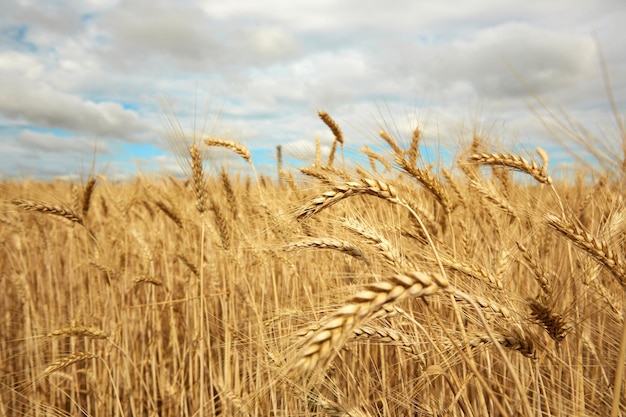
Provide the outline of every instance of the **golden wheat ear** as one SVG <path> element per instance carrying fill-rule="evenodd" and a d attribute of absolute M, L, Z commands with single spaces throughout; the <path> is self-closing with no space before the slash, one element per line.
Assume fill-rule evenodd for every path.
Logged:
<path fill-rule="evenodd" d="M 551 185 L 553 180 L 548 175 L 545 166 L 540 166 L 534 161 L 528 161 L 523 157 L 509 153 L 477 153 L 469 156 L 469 161 L 483 165 L 505 166 L 529 175 L 539 182 L 544 184 Z M 544 150 L 543 156 L 540 152 L 542 159 L 547 157 Z"/>
<path fill-rule="evenodd" d="M 416 298 L 425 297 L 436 293 L 449 287 L 449 283 L 443 276 L 416 271 L 393 275 L 385 281 L 369 284 L 365 289 L 354 296 L 341 308 L 337 311 L 316 331 L 308 337 L 308 339 L 292 367 L 292 371 L 304 374 L 309 374 L 318 367 L 323 368 L 343 346 L 358 325 L 384 307 L 409 297 Z"/>
<path fill-rule="evenodd" d="M 42 373 L 41 378 L 44 378 L 57 371 L 67 367 L 71 365 L 85 360 L 92 359 L 99 356 L 95 354 L 87 351 L 80 351 L 59 359 L 50 364 Z"/>
<path fill-rule="evenodd" d="M 587 232 L 570 220 L 565 218 L 560 218 L 554 215 L 546 215 L 546 221 L 548 225 L 570 241 L 576 246 L 589 254 L 594 259 L 610 271 L 624 289 L 626 286 L 626 263 L 619 253 L 619 250 L 614 250 L 607 242 L 597 238 Z"/>
<path fill-rule="evenodd" d="M 218 147 L 222 147 L 230 150 L 236 153 L 247 162 L 251 164 L 252 163 L 251 158 L 250 151 L 243 145 L 237 142 L 232 140 L 213 138 L 208 138 L 210 139 L 205 139 L 205 143 L 209 146 Z"/>
<path fill-rule="evenodd" d="M 75 211 L 67 207 L 57 205 L 53 205 L 42 202 L 22 199 L 12 199 L 12 204 L 25 211 L 37 212 L 57 216 L 78 224 L 84 227 L 84 222 L 82 216 Z"/>
<path fill-rule="evenodd" d="M 336 141 L 343 145 L 344 143 L 344 139 L 343 134 L 339 126 L 333 118 L 327 113 L 323 111 L 318 111 L 318 115 L 323 122 L 329 127 L 332 132 L 334 136 Z"/>

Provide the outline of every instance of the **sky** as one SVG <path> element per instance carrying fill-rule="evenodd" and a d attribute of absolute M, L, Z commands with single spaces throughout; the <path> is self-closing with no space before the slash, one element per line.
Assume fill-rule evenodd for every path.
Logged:
<path fill-rule="evenodd" d="M 282 144 L 288 168 L 312 163 L 316 136 L 327 152 L 334 136 L 317 116 L 318 109 L 326 111 L 343 127 L 347 157 L 355 156 L 364 145 L 383 150 L 385 145 L 376 135 L 383 127 L 402 143 L 409 141 L 415 125 L 423 131 L 423 146 L 439 161 L 447 165 L 476 132 L 496 150 L 531 153 L 539 145 L 551 154 L 551 165 L 567 167 L 572 158 L 564 149 L 574 143 L 569 133 L 554 128 L 563 120 L 611 149 L 620 144 L 619 131 L 607 94 L 606 81 L 622 118 L 626 96 L 626 49 L 623 37 L 626 8 L 624 0 L 514 1 L 304 0 L 289 2 L 281 0 L 172 0 L 0 0 L 0 179 L 84 178 L 91 170 L 117 180 L 140 174 L 174 174 L 180 171 L 167 123 L 178 123 L 188 140 L 215 137 L 237 140 L 249 147 L 258 172 L 275 171 L 275 147 Z M 209 170 L 225 165 L 235 169 L 245 169 L 235 155 L 221 153 L 208 159 Z"/>

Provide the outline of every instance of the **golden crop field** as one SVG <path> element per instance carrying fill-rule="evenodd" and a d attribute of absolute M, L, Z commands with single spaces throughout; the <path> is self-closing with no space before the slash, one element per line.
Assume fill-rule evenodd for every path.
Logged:
<path fill-rule="evenodd" d="M 322 158 L 319 151 L 308 167 L 292 172 L 279 165 L 280 179 L 257 175 L 249 152 L 241 143 L 215 138 L 199 138 L 178 147 L 188 178 L 142 177 L 119 183 L 94 174 L 83 184 L 4 181 L 0 186 L 0 278 L 2 285 L 0 356 L 0 416 L 187 416 L 342 416 L 626 416 L 624 307 L 626 227 L 624 168 L 592 173 L 581 167 L 575 179 L 552 176 L 549 155 L 541 149 L 521 155 L 498 152 L 481 136 L 457 150 L 457 159 L 448 166 L 428 165 L 421 156 L 420 128 L 406 139 L 381 130 L 381 152 L 365 147 L 354 161 L 344 155 L 344 135 L 331 117 L 323 112 L 319 115 L 336 137 L 329 157 Z M 225 170 L 209 176 L 204 153 L 216 146 L 237 153 L 250 167 L 248 175 L 235 175 Z"/>

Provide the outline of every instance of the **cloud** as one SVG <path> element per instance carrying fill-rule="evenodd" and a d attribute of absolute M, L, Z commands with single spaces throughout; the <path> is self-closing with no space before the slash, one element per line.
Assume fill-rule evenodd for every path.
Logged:
<path fill-rule="evenodd" d="M 28 130 L 24 130 L 17 136 L 16 141 L 19 146 L 23 148 L 28 149 L 33 152 L 60 153 L 72 153 L 87 154 L 96 152 L 98 154 L 109 154 L 109 148 L 106 143 L 100 142 L 92 138 L 80 137 L 61 137 L 51 133 L 45 133 Z"/>
<path fill-rule="evenodd" d="M 515 71 L 531 91 L 542 93 L 549 93 L 571 86 L 589 74 L 597 55 L 594 43 L 590 36 L 584 36 L 541 29 L 528 24 L 518 23 L 507 23 L 479 31 L 472 40 L 454 42 L 447 48 L 438 53 L 431 74 L 446 74 L 450 79 L 467 80 L 474 85 L 478 93 L 496 97 L 528 95 L 528 90 L 516 76 Z"/>
<path fill-rule="evenodd" d="M 259 55 L 269 58 L 277 58 L 288 57 L 290 56 L 299 50 L 299 45 L 292 35 L 285 30 L 279 27 L 274 27 L 268 26 L 255 29 L 251 35 L 251 39 L 253 47 Z"/>
<path fill-rule="evenodd" d="M 577 85 L 592 73 L 598 60 L 595 43 L 590 35 L 580 35 L 567 31 L 548 30 L 526 23 L 508 22 L 478 30 L 469 37 L 462 37 L 430 45 L 421 43 L 403 42 L 393 45 L 392 41 L 386 41 L 377 49 L 385 51 L 383 56 L 372 62 L 378 74 L 388 73 L 387 91 L 398 91 L 400 82 L 416 91 L 437 91 L 459 97 L 475 95 L 498 99 L 526 97 L 532 92 L 543 94 L 555 93 Z M 398 80 L 394 89 L 393 80 Z"/>
<path fill-rule="evenodd" d="M 15 51 L 8 51 L 4 52 L 0 52 L 0 74 L 20 73 L 31 80 L 42 75 L 45 70 L 45 66 L 36 57 L 31 54 L 23 53 Z"/>
<path fill-rule="evenodd" d="M 141 68 L 160 71 L 180 69 L 203 73 L 214 70 L 222 70 L 252 66 L 264 66 L 291 58 L 299 53 L 299 43 L 292 33 L 275 24 L 269 25 L 261 21 L 253 21 L 243 25 L 213 19 L 192 2 L 182 2 L 172 3 L 160 1 L 141 1 L 123 2 L 112 11 L 99 17 L 96 23 L 108 41 L 97 49 L 104 60 L 113 67 L 125 70 Z"/>
<path fill-rule="evenodd" d="M 131 141 L 139 140 L 138 133 L 147 130 L 146 126 L 134 111 L 126 110 L 119 103 L 111 102 L 96 103 L 79 97 L 56 90 L 43 83 L 35 83 L 23 77 L 15 76 L 3 76 L 0 80 L 0 112 L 9 117 L 21 119 L 31 124 L 49 128 L 62 129 L 78 133 L 92 134 L 98 136 L 112 136 L 121 137 Z"/>
<path fill-rule="evenodd" d="M 134 169 L 125 157 L 130 144 L 152 142 L 156 150 L 166 149 L 156 98 L 160 95 L 175 97 L 183 103 L 177 116 L 186 129 L 208 116 L 210 133 L 244 142 L 259 162 L 270 164 L 276 144 L 285 144 L 285 156 L 310 155 L 317 135 L 327 147 L 333 136 L 317 117 L 317 109 L 327 110 L 341 125 L 348 145 L 358 150 L 368 140 L 378 141 L 377 130 L 386 122 L 399 138 L 409 137 L 415 119 L 424 125 L 424 141 L 438 142 L 444 137 L 471 136 L 470 124 L 484 130 L 498 122 L 514 133 L 505 138 L 519 137 L 529 143 L 545 140 L 546 132 L 528 109 L 535 93 L 546 102 L 565 107 L 583 122 L 595 123 L 593 116 L 609 114 L 594 37 L 596 33 L 605 52 L 618 105 L 626 93 L 626 59 L 620 38 L 626 12 L 620 0 L 576 0 L 566 5 L 555 2 L 478 1 L 418 2 L 399 0 L 392 5 L 373 0 L 305 0 L 291 4 L 280 0 L 246 1 L 185 0 L 176 3 L 163 0 L 72 0 L 39 2 L 23 0 L 3 4 L 0 24 L 0 144 L 25 147 L 49 156 L 45 163 L 60 167 L 62 156 L 71 161 L 94 137 L 107 146 L 116 175 Z M 4 156 L 4 171 L 18 166 L 37 167 L 27 152 Z M 213 98 L 212 110 L 203 114 L 203 98 L 194 99 L 208 92 Z M 138 165 L 150 155 L 137 155 Z M 213 129 L 213 120 L 219 113 L 219 125 Z M 78 138 L 70 144 L 63 135 Z"/>
<path fill-rule="evenodd" d="M 0 177 L 10 176 L 15 177 L 32 177 L 42 179 L 48 179 L 65 176 L 69 174 L 88 172 L 95 156 L 96 170 L 102 169 L 104 161 L 112 159 L 115 152 L 104 142 L 84 137 L 76 137 L 60 136 L 47 132 L 40 132 L 26 129 L 14 134 L 14 139 L 0 141 L 0 166 L 2 166 Z"/>

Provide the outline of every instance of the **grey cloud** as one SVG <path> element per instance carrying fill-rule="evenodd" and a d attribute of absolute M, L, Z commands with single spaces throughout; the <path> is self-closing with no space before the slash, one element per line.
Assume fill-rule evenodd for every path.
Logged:
<path fill-rule="evenodd" d="M 439 43 L 435 46 L 404 42 L 397 45 L 387 44 L 382 45 L 381 50 L 387 51 L 380 61 L 371 56 L 373 64 L 381 75 L 386 71 L 402 80 L 406 84 L 407 80 L 416 89 L 420 88 L 458 93 L 464 90 L 471 95 L 472 91 L 480 96 L 500 99 L 526 97 L 530 94 L 529 90 L 539 94 L 556 92 L 576 85 L 591 73 L 597 61 L 597 53 L 593 39 L 589 36 L 544 29 L 524 23 L 504 23 L 497 26 L 483 29 L 470 38 Z"/>
<path fill-rule="evenodd" d="M 590 37 L 577 35 L 570 33 L 558 33 L 533 27 L 527 24 L 509 23 L 481 31 L 471 42 L 460 42 L 452 45 L 447 52 L 458 61 L 455 66 L 450 60 L 446 68 L 438 67 L 439 71 L 447 72 L 453 77 L 460 79 L 469 79 L 476 87 L 480 93 L 496 96 L 501 95 L 529 95 L 528 91 L 516 77 L 512 70 L 517 72 L 524 82 L 534 91 L 541 93 L 549 93 L 572 85 L 589 73 L 595 61 L 596 55 L 594 42 Z"/>
<path fill-rule="evenodd" d="M 67 8 L 61 3 L 53 1 L 42 2 L 24 1 L 19 2 L 1 2 L 6 4 L 2 4 L 3 14 L 8 21 L 2 23 L 11 23 L 15 25 L 34 25 L 51 32 L 60 33 L 70 33 L 79 29 L 80 25 L 80 15 L 76 8 Z"/>
<path fill-rule="evenodd" d="M 623 10 L 622 0 L 572 1 L 567 3 L 528 0 L 522 4 L 515 0 L 494 1 L 490 0 L 449 0 L 444 2 L 403 0 L 386 3 L 374 0 L 313 1 L 286 2 L 282 0 L 269 0 L 253 2 L 246 0 L 217 1 L 206 0 L 200 2 L 202 8 L 213 18 L 221 20 L 261 20 L 283 24 L 294 30 L 324 34 L 333 33 L 336 38 L 345 38 L 346 31 L 355 32 L 367 37 L 369 32 L 382 37 L 391 32 L 418 33 L 435 33 L 442 36 L 457 35 L 462 31 L 474 30 L 478 27 L 491 26 L 503 21 L 519 21 L 532 20 L 552 23 L 557 22 L 576 22 L 582 24 L 610 12 Z"/>
<path fill-rule="evenodd" d="M 99 136 L 116 136 L 125 138 L 132 141 L 137 140 L 135 135 L 140 131 L 148 129 L 134 111 L 126 110 L 120 104 L 113 102 L 96 103 L 70 94 L 55 90 L 45 84 L 33 82 L 22 77 L 6 75 L 0 79 L 0 112 L 9 117 L 20 118 L 32 124 L 52 128 L 60 128 L 79 133 L 93 134 Z"/>
<path fill-rule="evenodd" d="M 145 1 L 136 1 L 121 4 L 109 13 L 103 14 L 97 21 L 99 28 L 104 31 L 109 42 L 98 48 L 103 58 L 109 65 L 126 70 L 141 68 L 170 72 L 176 69 L 182 69 L 203 72 L 240 67 L 244 65 L 263 66 L 289 59 L 300 52 L 299 44 L 293 33 L 275 24 L 265 24 L 261 21 L 252 21 L 240 24 L 212 19 L 193 3 L 185 2 L 173 3 Z"/>
<path fill-rule="evenodd" d="M 83 137 L 60 137 L 51 133 L 45 133 L 28 130 L 24 130 L 17 136 L 16 141 L 19 146 L 24 148 L 27 147 L 31 151 L 41 151 L 49 153 L 70 153 L 93 154 L 95 150 L 96 154 L 109 154 L 109 149 L 107 144 L 101 141 L 99 143 L 96 139 Z"/>

